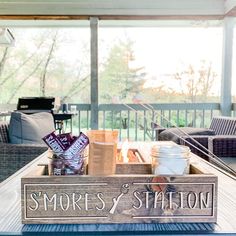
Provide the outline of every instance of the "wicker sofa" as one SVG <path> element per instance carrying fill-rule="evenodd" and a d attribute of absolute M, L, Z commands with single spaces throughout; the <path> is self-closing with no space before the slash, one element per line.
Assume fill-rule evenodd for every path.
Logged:
<path fill-rule="evenodd" d="M 201 150 L 205 151 L 202 147 L 193 141 L 195 140 L 206 148 L 212 153 L 219 157 L 236 157 L 236 118 L 232 117 L 227 117 L 221 116 L 219 117 L 214 117 L 211 122 L 209 129 L 202 129 L 202 131 L 198 129 L 195 133 L 200 133 L 197 135 L 192 135 L 195 128 L 189 128 L 192 129 L 190 133 L 191 138 L 187 135 L 181 133 L 181 138 L 175 137 L 175 141 L 179 144 L 185 145 L 189 146 L 193 153 L 197 154 L 197 155 L 202 157 L 207 160 L 210 160 L 207 156 L 200 151 Z M 158 130 L 159 134 L 158 133 L 159 140 L 167 140 L 162 133 L 165 130 Z M 197 147 L 195 148 L 189 144 L 190 143 Z M 210 133 L 206 135 L 207 131 Z M 203 133 L 200 135 L 201 131 Z M 181 130 L 182 128 L 177 129 Z M 199 148 L 200 150 L 196 149 Z"/>
<path fill-rule="evenodd" d="M 14 173 L 28 163 L 41 154 L 47 150 L 46 146 L 42 144 L 13 144 L 9 143 L 8 131 L 9 125 L 7 122 L 4 122 L 0 121 L 0 182 L 2 181 Z"/>

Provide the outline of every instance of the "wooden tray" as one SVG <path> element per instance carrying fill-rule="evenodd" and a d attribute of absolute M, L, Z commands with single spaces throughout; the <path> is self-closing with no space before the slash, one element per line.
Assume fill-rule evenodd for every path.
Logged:
<path fill-rule="evenodd" d="M 190 167 L 190 174 L 183 176 L 155 176 L 151 174 L 151 164 L 117 164 L 117 171 L 116 175 L 110 176 L 47 176 L 47 166 L 38 166 L 36 170 L 30 175 L 23 177 L 21 184 L 22 191 L 21 195 L 22 211 L 22 222 L 25 224 L 46 224 L 65 223 L 69 224 L 104 223 L 140 223 L 171 222 L 216 222 L 217 204 L 217 177 L 211 174 L 204 173 L 192 164 Z"/>

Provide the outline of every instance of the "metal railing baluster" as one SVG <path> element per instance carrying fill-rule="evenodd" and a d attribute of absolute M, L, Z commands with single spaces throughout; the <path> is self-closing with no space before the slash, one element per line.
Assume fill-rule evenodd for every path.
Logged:
<path fill-rule="evenodd" d="M 210 119 L 214 118 L 213 117 L 213 110 L 211 108 Z"/>
<path fill-rule="evenodd" d="M 187 127 L 188 123 L 188 112 L 189 111 L 185 110 L 185 127 Z"/>
<path fill-rule="evenodd" d="M 130 112 L 128 109 L 128 113 L 127 117 L 128 115 L 127 120 L 127 138 L 130 139 Z"/>
<path fill-rule="evenodd" d="M 160 119 L 161 123 L 160 121 L 162 127 L 163 125 L 164 127 L 164 119 L 163 121 L 164 112 L 165 111 L 161 110 L 161 115 Z"/>
<path fill-rule="evenodd" d="M 144 113 L 143 124 L 144 138 L 144 142 L 146 139 L 146 110 L 144 110 Z"/>
<path fill-rule="evenodd" d="M 180 124 L 179 110 L 177 110 L 176 113 L 177 113 L 176 118 L 177 116 L 177 123 L 176 121 L 178 127 Z"/>
<path fill-rule="evenodd" d="M 202 113 L 202 127 L 205 127 L 205 110 L 203 108 Z"/>
<path fill-rule="evenodd" d="M 78 111 L 78 120 L 77 118 L 78 124 L 78 135 L 81 131 L 81 111 Z"/>
<path fill-rule="evenodd" d="M 135 141 L 137 141 L 138 137 L 138 115 L 139 114 L 135 113 Z"/>
<path fill-rule="evenodd" d="M 106 115 L 106 111 L 103 111 L 103 129 L 104 131 L 106 127 L 105 126 Z"/>
<path fill-rule="evenodd" d="M 111 128 L 113 131 L 114 127 L 114 111 L 111 111 Z"/>
<path fill-rule="evenodd" d="M 87 117 L 86 115 L 87 127 L 86 125 L 88 131 L 89 127 L 89 111 L 86 111 L 86 113 Z"/>
<path fill-rule="evenodd" d="M 120 128 L 124 128 L 122 126 L 122 111 L 120 111 L 119 114 L 119 134 L 120 140 L 121 142 L 122 134 L 122 129 Z"/>
<path fill-rule="evenodd" d="M 153 142 L 154 140 L 154 130 L 151 125 L 151 138 Z M 155 117 L 155 111 L 152 111 L 152 114 L 151 121 L 154 121 Z"/>
<path fill-rule="evenodd" d="M 171 120 L 172 116 L 171 110 L 169 110 L 168 115 L 168 120 Z"/>

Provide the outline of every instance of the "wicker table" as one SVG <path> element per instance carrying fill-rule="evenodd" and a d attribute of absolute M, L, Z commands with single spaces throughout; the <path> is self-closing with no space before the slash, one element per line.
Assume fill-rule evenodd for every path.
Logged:
<path fill-rule="evenodd" d="M 218 176 L 219 185 L 218 200 L 218 217 L 217 224 L 199 223 L 194 223 L 150 224 L 94 224 L 70 225 L 66 224 L 54 225 L 22 225 L 21 220 L 20 193 L 20 183 L 21 177 L 33 170 L 39 163 L 45 163 L 46 155 L 43 154 L 0 184 L 0 235 L 48 235 L 50 231 L 50 235 L 96 235 L 109 235 L 158 235 L 176 235 L 180 234 L 184 235 L 201 234 L 207 235 L 216 234 L 236 234 L 236 181 L 200 158 L 192 154 L 191 161 L 200 166 L 210 173 L 213 173 Z M 150 143 L 138 143 L 138 145 L 150 145 Z"/>

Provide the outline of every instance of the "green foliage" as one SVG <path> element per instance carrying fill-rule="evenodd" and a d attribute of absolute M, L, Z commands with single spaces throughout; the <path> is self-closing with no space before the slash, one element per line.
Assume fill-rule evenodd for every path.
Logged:
<path fill-rule="evenodd" d="M 178 117 L 175 115 L 174 115 L 171 120 L 171 123 L 175 125 L 176 126 L 181 127 L 185 127 L 185 118 L 182 116 L 181 115 L 178 120 Z"/>
<path fill-rule="evenodd" d="M 143 77 L 143 68 L 131 68 L 130 66 L 131 62 L 135 60 L 134 56 L 133 47 L 134 42 L 129 39 L 125 41 L 120 41 L 112 46 L 109 53 L 108 57 L 100 74 L 99 82 L 100 102 L 103 103 L 110 103 L 114 97 L 118 97 L 123 102 L 130 102 L 134 95 L 140 92 L 142 88 L 143 82 L 144 84 Z"/>

